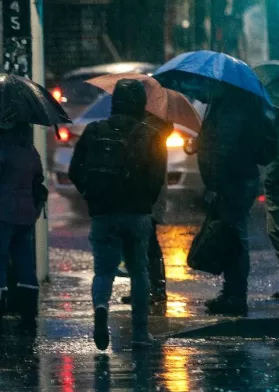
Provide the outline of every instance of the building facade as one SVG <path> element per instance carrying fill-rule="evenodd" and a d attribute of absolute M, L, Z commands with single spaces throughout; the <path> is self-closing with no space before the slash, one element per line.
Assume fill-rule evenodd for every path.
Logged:
<path fill-rule="evenodd" d="M 65 73 L 75 68 L 97 64 L 112 60 L 111 55 L 106 47 L 104 40 L 104 35 L 106 31 L 106 21 L 111 1 L 107 0 L 46 0 L 44 4 L 44 31 L 45 49 L 46 79 L 50 83 Z"/>

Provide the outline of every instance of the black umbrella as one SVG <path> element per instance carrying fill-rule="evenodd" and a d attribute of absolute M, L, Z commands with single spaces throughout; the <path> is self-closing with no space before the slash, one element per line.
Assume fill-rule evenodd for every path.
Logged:
<path fill-rule="evenodd" d="M 60 105 L 45 88 L 28 79 L 12 74 L 6 74 L 2 73 L 0 76 L 0 127 L 5 128 L 9 128 L 16 124 L 14 123 L 26 122 L 31 124 L 35 124 L 47 126 L 55 125 L 61 123 L 71 123 L 71 121 L 67 114 Z"/>

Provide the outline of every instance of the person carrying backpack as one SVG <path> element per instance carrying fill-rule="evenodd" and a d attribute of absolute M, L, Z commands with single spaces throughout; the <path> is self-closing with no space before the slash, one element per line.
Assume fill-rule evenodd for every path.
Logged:
<path fill-rule="evenodd" d="M 148 332 L 148 305 L 150 286 L 148 275 L 148 261 L 147 254 L 149 241 L 152 230 L 151 217 L 152 207 L 157 199 L 165 180 L 165 165 L 163 160 L 156 156 L 156 136 L 155 131 L 148 127 L 143 121 L 145 112 L 146 96 L 143 84 L 138 81 L 124 78 L 117 83 L 112 96 L 112 111 L 109 119 L 98 123 L 91 123 L 85 129 L 76 146 L 69 170 L 69 177 L 87 202 L 90 215 L 92 219 L 90 237 L 94 259 L 94 275 L 92 289 L 92 296 L 94 311 L 94 340 L 98 349 L 105 350 L 109 343 L 108 320 L 108 309 L 114 278 L 123 254 L 127 269 L 131 278 L 132 315 L 133 338 L 132 343 L 136 346 L 152 345 L 153 339 Z"/>

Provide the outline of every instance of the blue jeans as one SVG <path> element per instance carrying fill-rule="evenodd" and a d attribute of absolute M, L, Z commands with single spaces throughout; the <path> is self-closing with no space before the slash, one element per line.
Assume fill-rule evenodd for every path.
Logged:
<path fill-rule="evenodd" d="M 248 223 L 249 213 L 258 193 L 259 179 L 255 179 L 241 183 L 232 183 L 220 192 L 219 196 L 218 211 L 220 219 L 235 226 L 237 229 L 242 243 L 243 249 L 239 258 L 233 265 L 225 267 L 224 276 L 224 290 L 226 294 L 233 295 L 246 296 L 247 292 L 247 283 L 250 270 L 250 262 L 248 236 Z"/>
<path fill-rule="evenodd" d="M 7 272 L 8 264 L 11 258 L 18 284 L 25 286 L 38 287 L 38 282 L 36 272 L 34 242 L 33 231 L 35 226 L 16 225 L 0 221 L 0 289 L 7 287 Z"/>
<path fill-rule="evenodd" d="M 133 323 L 134 327 L 143 325 L 147 325 L 148 309 L 148 303 L 150 288 L 147 266 L 148 268 L 148 262 L 147 251 L 152 228 L 151 219 L 149 215 L 132 214 L 113 214 L 111 215 L 93 216 L 92 221 L 91 232 L 89 237 L 92 247 L 94 259 L 94 271 L 95 275 L 93 280 L 92 291 L 93 306 L 103 305 L 107 306 L 111 296 L 113 283 L 122 255 L 124 255 L 126 266 L 131 279 L 132 315 Z"/>

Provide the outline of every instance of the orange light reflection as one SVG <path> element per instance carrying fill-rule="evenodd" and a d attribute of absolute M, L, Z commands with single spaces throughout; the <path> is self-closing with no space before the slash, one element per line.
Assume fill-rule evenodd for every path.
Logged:
<path fill-rule="evenodd" d="M 163 351 L 165 364 L 164 362 L 165 373 L 163 374 L 163 378 L 165 382 L 166 390 L 173 392 L 189 392 L 190 390 L 189 374 L 188 369 L 188 361 L 191 353 L 188 348 L 182 347 L 177 348 L 173 347 L 165 346 Z"/>
<path fill-rule="evenodd" d="M 170 292 L 169 294 L 168 292 L 168 298 L 166 306 L 166 317 L 173 317 L 177 318 L 179 317 L 184 318 L 189 317 L 191 316 L 191 312 L 187 303 L 188 299 L 183 295 L 178 293 L 174 293 Z"/>
<path fill-rule="evenodd" d="M 187 258 L 189 250 L 193 237 L 193 233 L 197 231 L 196 227 L 185 228 L 185 226 L 171 226 L 173 227 L 160 226 L 158 229 L 158 235 L 164 256 L 167 281 L 183 282 L 187 285 L 187 281 L 196 279 L 196 274 L 194 274 L 187 264 Z M 183 294 L 176 292 L 168 292 L 168 300 L 166 306 L 166 317 L 189 317 L 192 315 L 192 311 L 189 307 L 189 301 Z"/>
<path fill-rule="evenodd" d="M 196 228 L 190 228 L 190 230 L 182 226 L 174 226 L 166 230 L 166 226 L 160 226 L 158 232 L 161 246 L 162 246 L 164 256 L 166 272 L 166 276 L 167 280 L 173 280 L 179 282 L 189 280 L 194 280 L 195 278 L 194 274 L 192 274 L 192 270 L 188 267 L 187 262 L 187 258 L 189 251 L 190 246 L 193 238 L 193 231 L 196 231 Z"/>

